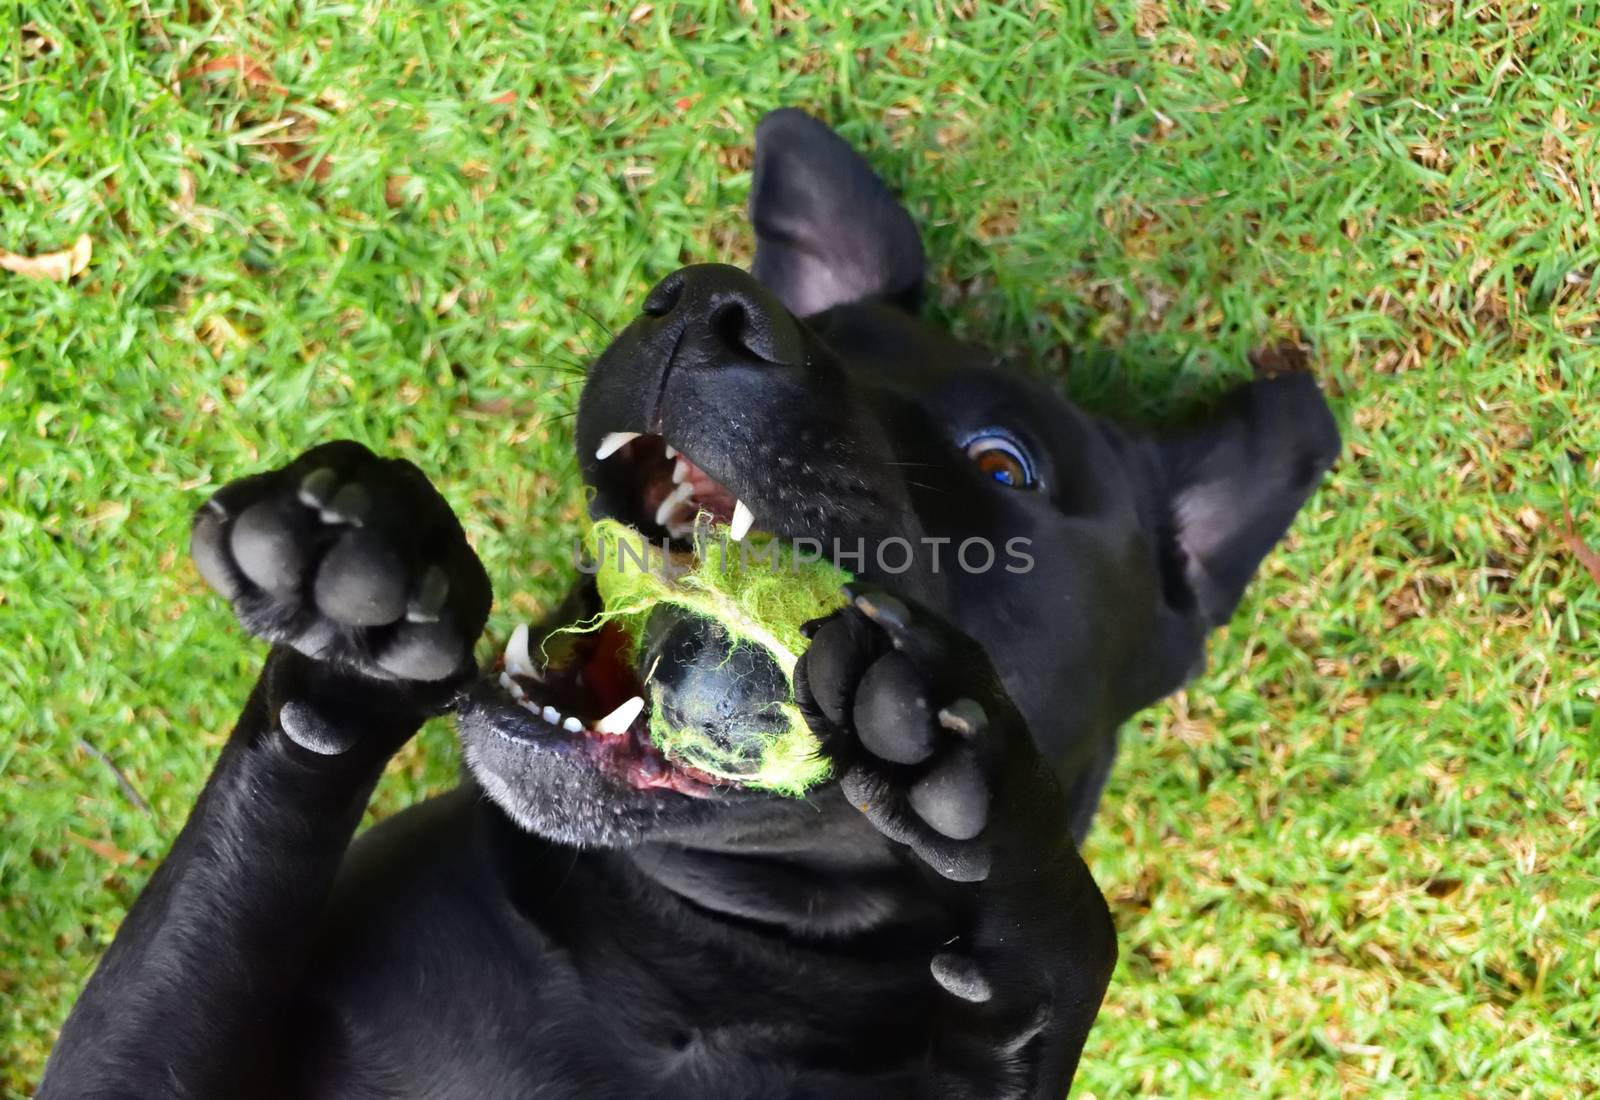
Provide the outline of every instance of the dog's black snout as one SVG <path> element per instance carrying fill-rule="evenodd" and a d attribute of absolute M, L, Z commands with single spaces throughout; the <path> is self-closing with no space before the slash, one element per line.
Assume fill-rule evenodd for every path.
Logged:
<path fill-rule="evenodd" d="M 679 354 L 692 356 L 710 365 L 757 359 L 777 365 L 799 365 L 805 358 L 800 326 L 779 301 L 746 272 L 725 264 L 705 264 L 688 266 L 666 277 L 648 294 L 641 309 L 645 316 L 661 321 L 674 321 L 682 325 Z"/>

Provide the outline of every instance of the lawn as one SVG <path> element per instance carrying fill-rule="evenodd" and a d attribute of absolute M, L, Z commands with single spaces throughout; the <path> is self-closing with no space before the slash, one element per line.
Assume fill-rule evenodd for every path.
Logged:
<path fill-rule="evenodd" d="M 0 12 L 0 248 L 35 257 L 89 238 L 88 266 L 67 282 L 0 276 L 0 1011 L 0 1094 L 27 1096 L 73 997 L 184 818 L 262 658 L 185 560 L 188 515 L 213 488 L 333 437 L 350 437 L 419 462 L 454 502 L 497 585 L 496 634 L 551 600 L 568 578 L 567 540 L 581 504 L 569 436 L 583 366 L 650 283 L 685 261 L 749 259 L 743 216 L 753 122 L 779 104 L 811 108 L 868 151 L 926 229 L 937 316 L 1055 379 L 1087 407 L 1160 423 L 1247 376 L 1253 348 L 1303 346 L 1346 431 L 1344 456 L 1212 649 L 1209 672 L 1132 724 L 1087 857 L 1114 908 L 1122 954 L 1078 1080 L 1080 1096 L 1568 1096 L 1600 1093 L 1600 581 L 1583 567 L 1582 540 L 1600 547 L 1600 6 L 1592 3 L 1233 1 L 985 5 L 966 0 L 792 4 L 373 3 L 42 0 Z M 457 763 L 449 724 L 438 724 L 396 760 L 371 812 L 383 815 L 449 783 Z"/>

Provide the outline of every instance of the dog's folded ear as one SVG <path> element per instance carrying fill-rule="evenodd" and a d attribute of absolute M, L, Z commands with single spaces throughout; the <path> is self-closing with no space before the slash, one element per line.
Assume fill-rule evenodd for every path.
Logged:
<path fill-rule="evenodd" d="M 757 129 L 749 212 L 757 240 L 753 272 L 796 316 L 809 316 L 838 305 L 865 300 L 883 300 L 914 310 L 921 297 L 925 258 L 916 225 L 865 161 L 829 127 L 797 109 L 782 109 L 766 114 Z"/>
<path fill-rule="evenodd" d="M 1207 626 L 1220 626 L 1229 619 L 1260 562 L 1286 532 L 1292 520 L 1340 451 L 1338 427 L 1314 380 L 1305 373 L 1250 382 L 1235 389 L 1197 426 L 1157 442 L 1169 490 L 1168 602 L 1189 600 Z"/>

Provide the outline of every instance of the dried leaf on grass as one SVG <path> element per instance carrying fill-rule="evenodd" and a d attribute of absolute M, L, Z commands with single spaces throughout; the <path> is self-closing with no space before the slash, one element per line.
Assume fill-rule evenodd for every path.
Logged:
<path fill-rule="evenodd" d="M 285 94 L 285 89 L 275 80 L 266 66 L 253 58 L 243 54 L 231 54 L 214 58 L 187 70 L 181 75 L 185 79 L 224 72 L 237 72 L 241 80 L 248 86 L 266 89 L 277 94 Z"/>
<path fill-rule="evenodd" d="M 92 242 L 88 233 L 79 236 L 68 249 L 31 256 L 26 256 L 0 250 L 0 268 L 25 277 L 65 282 L 82 272 L 87 267 L 92 255 Z"/>
<path fill-rule="evenodd" d="M 128 865 L 137 862 L 138 857 L 107 842 L 83 836 L 71 831 L 65 832 L 67 838 L 92 852 L 108 862 L 120 866 Z"/>
<path fill-rule="evenodd" d="M 21 56 L 30 59 L 55 53 L 60 47 L 58 41 L 47 33 L 35 21 L 24 22 L 19 29 L 20 35 Z"/>
<path fill-rule="evenodd" d="M 387 177 L 385 182 L 384 195 L 385 203 L 392 208 L 398 207 L 405 203 L 407 195 L 407 188 L 412 177 L 404 173 L 397 173 Z"/>
<path fill-rule="evenodd" d="M 1257 348 L 1248 353 L 1248 359 L 1257 378 L 1273 378 L 1289 374 L 1310 373 L 1312 365 L 1312 357 L 1308 348 L 1297 343 L 1281 342 L 1274 345 Z"/>
<path fill-rule="evenodd" d="M 1596 583 L 1600 585 L 1600 553 L 1588 545 L 1578 533 L 1569 507 L 1563 505 L 1563 523 L 1559 524 L 1545 516 L 1545 521 L 1589 573 Z"/>
<path fill-rule="evenodd" d="M 297 110 L 283 109 L 275 118 L 266 121 L 280 123 L 279 136 L 254 142 L 270 150 L 292 175 L 299 176 L 309 175 L 319 181 L 326 179 L 331 171 L 332 165 L 327 157 L 318 158 L 308 145 L 316 130 L 315 125 Z M 266 64 L 244 53 L 233 53 L 212 58 L 181 73 L 183 79 L 237 74 L 237 79 L 253 96 L 288 97 L 289 91 L 274 78 Z"/>

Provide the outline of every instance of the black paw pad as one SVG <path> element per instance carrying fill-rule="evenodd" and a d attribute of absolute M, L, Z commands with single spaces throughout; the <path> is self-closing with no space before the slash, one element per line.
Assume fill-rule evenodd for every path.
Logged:
<path fill-rule="evenodd" d="M 913 810 L 932 828 L 950 839 L 969 840 L 979 835 L 987 822 L 990 798 L 989 787 L 972 749 L 962 746 L 948 753 L 911 786 L 908 798 Z"/>
<path fill-rule="evenodd" d="M 890 652 L 875 662 L 861 679 L 853 711 L 855 728 L 863 747 L 881 759 L 898 764 L 917 764 L 928 758 L 935 750 L 935 726 L 926 683 L 911 660 L 900 652 Z"/>
<path fill-rule="evenodd" d="M 285 468 L 235 481 L 221 488 L 196 515 L 191 540 L 192 555 L 204 580 L 231 601 L 242 624 L 254 634 L 349 674 L 380 680 L 428 682 L 430 699 L 445 697 L 452 679 L 472 668 L 472 647 L 486 620 L 492 595 L 487 578 L 448 504 L 416 467 L 402 460 L 380 458 L 358 443 L 338 442 L 318 446 Z M 288 733 L 315 752 L 330 748 L 311 717 L 290 712 Z"/>
<path fill-rule="evenodd" d="M 994 996 L 992 987 L 979 968 L 976 962 L 969 957 L 951 952 L 941 952 L 933 957 L 930 964 L 930 970 L 935 980 L 944 990 L 961 999 L 971 1003 L 986 1003 Z"/>
<path fill-rule="evenodd" d="M 241 594 L 243 587 L 236 578 L 227 546 L 229 539 L 225 510 L 213 502 L 208 502 L 196 515 L 191 532 L 190 553 L 198 572 L 207 585 L 227 599 L 233 599 Z"/>
<path fill-rule="evenodd" d="M 829 723 L 842 730 L 849 726 L 862 668 L 886 648 L 869 623 L 858 616 L 837 615 L 809 625 L 811 641 L 803 665 L 807 694 Z"/>
<path fill-rule="evenodd" d="M 354 627 L 375 626 L 394 622 L 405 614 L 407 572 L 402 557 L 385 535 L 359 527 L 344 534 L 323 558 L 315 583 L 315 601 L 319 610 L 330 619 Z"/>
<path fill-rule="evenodd" d="M 309 751 L 324 756 L 336 756 L 349 751 L 359 739 L 354 728 L 347 724 L 336 724 L 328 721 L 309 703 L 299 700 L 285 702 L 279 712 L 279 727 L 292 742 Z"/>
<path fill-rule="evenodd" d="M 446 679 L 459 669 L 460 653 L 467 649 L 467 644 L 453 624 L 442 622 L 416 624 L 410 623 L 402 624 L 378 659 L 378 665 L 398 679 L 431 682 Z"/>
<path fill-rule="evenodd" d="M 244 510 L 234 522 L 230 541 L 234 560 L 245 577 L 264 591 L 275 594 L 289 594 L 295 591 L 312 559 L 312 517 L 295 501 L 278 498 L 260 502 Z"/>

